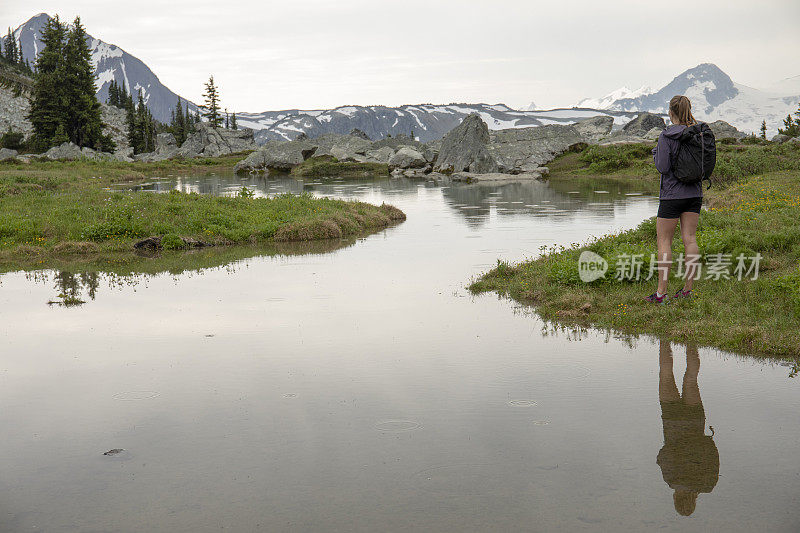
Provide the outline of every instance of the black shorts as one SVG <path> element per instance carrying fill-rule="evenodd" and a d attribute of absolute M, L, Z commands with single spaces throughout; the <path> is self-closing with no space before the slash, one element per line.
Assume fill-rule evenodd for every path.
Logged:
<path fill-rule="evenodd" d="M 700 213 L 702 205 L 702 197 L 696 197 L 692 198 L 664 200 L 660 200 L 657 216 L 659 218 L 674 219 L 679 218 L 681 213 L 688 212 Z"/>

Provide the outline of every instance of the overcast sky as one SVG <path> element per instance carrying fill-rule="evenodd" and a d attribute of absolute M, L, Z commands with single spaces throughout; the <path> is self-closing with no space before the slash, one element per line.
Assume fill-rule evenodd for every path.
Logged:
<path fill-rule="evenodd" d="M 534 101 L 540 108 L 569 105 L 584 97 L 601 96 L 621 86 L 636 88 L 645 83 L 659 89 L 677 74 L 701 62 L 714 62 L 737 82 L 757 87 L 800 74 L 800 0 L 721 0 L 648 2 L 639 0 L 409 0 L 389 2 L 377 0 L 194 0 L 140 0 L 133 2 L 74 0 L 0 0 L 0 24 L 15 27 L 41 11 L 69 20 L 79 14 L 91 35 L 119 46 L 144 61 L 171 90 L 199 103 L 203 82 L 213 73 L 220 87 L 224 106 L 241 112 L 289 108 L 326 108 L 344 105 L 471 102 L 504 103 L 518 108 Z"/>

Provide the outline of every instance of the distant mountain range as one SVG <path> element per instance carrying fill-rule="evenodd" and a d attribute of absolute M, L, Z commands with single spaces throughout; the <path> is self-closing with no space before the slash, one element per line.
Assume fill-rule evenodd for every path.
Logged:
<path fill-rule="evenodd" d="M 124 81 L 126 86 L 135 95 L 138 90 L 142 90 L 144 100 L 157 120 L 167 123 L 170 119 L 171 110 L 175 108 L 178 95 L 162 84 L 158 78 L 145 63 L 117 46 L 87 35 L 87 42 L 91 51 L 91 59 L 97 77 L 98 97 L 102 103 L 108 99 L 108 87 L 113 79 L 121 85 Z M 40 40 L 43 28 L 51 18 L 48 14 L 42 13 L 33 17 L 16 29 L 13 34 L 19 44 L 25 58 L 33 65 L 36 57 L 42 46 Z M 197 106 L 190 102 L 190 109 L 196 112 Z"/>
<path fill-rule="evenodd" d="M 688 96 L 692 102 L 693 114 L 699 119 L 708 121 L 723 120 L 746 132 L 758 132 L 764 119 L 770 135 L 777 133 L 777 129 L 783 126 L 783 118 L 796 112 L 800 101 L 800 76 L 785 79 L 763 89 L 757 89 L 736 83 L 715 64 L 705 63 L 684 71 L 661 89 L 654 92 L 647 87 L 632 92 L 624 87 L 602 98 L 580 100 L 578 106 L 617 111 L 648 111 L 656 113 L 666 113 L 669 100 L 672 96 L 682 94 Z"/>
<path fill-rule="evenodd" d="M 774 134 L 787 114 L 795 112 L 800 101 L 800 76 L 785 79 L 761 90 L 735 83 L 716 65 L 706 63 L 687 70 L 656 92 L 646 86 L 633 90 L 624 87 L 601 98 L 585 98 L 570 108 L 540 110 L 532 103 L 524 110 L 516 110 L 502 104 L 453 104 L 443 105 L 423 104 L 394 107 L 378 106 L 342 106 L 334 109 L 265 111 L 258 113 L 237 112 L 239 126 L 255 128 L 257 141 L 261 143 L 271 139 L 291 139 L 303 132 L 312 138 L 327 133 L 348 133 L 357 127 L 375 140 L 397 134 L 413 135 L 424 142 L 440 138 L 470 113 L 479 113 L 490 129 L 518 128 L 551 124 L 568 124 L 584 118 L 600 115 L 614 116 L 616 126 L 621 126 L 641 111 L 664 114 L 670 97 L 683 93 L 692 100 L 694 114 L 700 119 L 711 121 L 722 119 L 747 132 L 758 132 L 762 120 L 766 120 L 769 133 Z M 156 75 L 140 60 L 117 46 L 92 37 L 87 37 L 97 78 L 98 98 L 106 102 L 110 82 L 125 83 L 134 93 L 141 88 L 146 103 L 156 119 L 167 123 L 178 96 L 161 83 Z M 40 38 L 42 29 L 51 17 L 44 13 L 33 17 L 13 31 L 25 57 L 33 64 L 41 46 Z M 197 111 L 197 106 L 190 102 L 190 110 Z"/>

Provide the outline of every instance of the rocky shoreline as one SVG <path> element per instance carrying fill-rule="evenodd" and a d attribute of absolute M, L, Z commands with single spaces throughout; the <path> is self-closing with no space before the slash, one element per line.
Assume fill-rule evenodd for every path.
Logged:
<path fill-rule="evenodd" d="M 613 131 L 613 117 L 603 116 L 591 117 L 571 125 L 552 125 L 491 131 L 478 114 L 470 114 L 441 140 L 423 143 L 402 135 L 372 142 L 362 131 L 354 130 L 349 135 L 327 134 L 311 139 L 302 134 L 292 141 L 269 141 L 235 166 L 235 172 L 286 172 L 312 158 L 330 155 L 340 162 L 375 163 L 387 165 L 392 175 L 439 180 L 448 179 L 455 181 L 518 181 L 543 178 L 549 173 L 546 164 L 565 151 L 593 144 L 606 145 L 610 144 L 655 142 L 666 124 L 660 116 L 649 113 L 641 113 L 621 129 Z M 710 124 L 718 138 L 745 136 L 729 124 L 720 121 Z"/>

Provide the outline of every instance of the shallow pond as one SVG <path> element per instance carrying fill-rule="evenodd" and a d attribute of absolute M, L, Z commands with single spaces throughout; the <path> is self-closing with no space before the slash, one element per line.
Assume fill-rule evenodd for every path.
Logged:
<path fill-rule="evenodd" d="M 120 276 L 107 273 L 45 272 L 0 275 L 0 422 L 5 430 L 0 446 L 0 531 L 309 531 L 645 531 L 797 531 L 800 526 L 800 386 L 785 365 L 646 339 L 631 340 L 593 331 L 558 330 L 512 302 L 490 295 L 471 297 L 464 285 L 499 259 L 514 261 L 538 254 L 541 247 L 574 242 L 636 225 L 654 212 L 656 200 L 640 191 L 610 184 L 586 189 L 563 184 L 445 185 L 405 180 L 357 181 L 210 176 L 156 180 L 144 188 L 234 195 L 243 185 L 262 195 L 306 191 L 317 195 L 392 203 L 407 212 L 407 222 L 364 238 L 285 253 L 248 251 L 195 270 Z"/>

